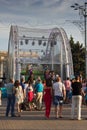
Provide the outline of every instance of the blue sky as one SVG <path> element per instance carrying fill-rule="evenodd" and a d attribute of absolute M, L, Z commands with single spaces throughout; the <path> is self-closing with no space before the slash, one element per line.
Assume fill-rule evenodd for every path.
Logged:
<path fill-rule="evenodd" d="M 71 34 L 77 42 L 78 39 L 79 40 L 82 42 L 83 40 L 80 32 L 78 28 L 78 27 L 71 23 L 69 22 L 71 21 L 80 19 L 79 18 L 78 12 L 74 11 L 70 6 L 75 3 L 77 2 L 80 4 L 82 4 L 86 1 L 84 0 L 0 0 L 0 50 L 7 50 L 8 46 L 8 42 L 9 36 L 10 26 L 13 25 L 20 25 L 26 27 L 33 27 L 31 28 L 40 27 L 48 28 L 59 27 L 63 27 L 66 31 L 68 35 L 68 38 Z M 69 20 L 68 22 L 66 21 Z"/>

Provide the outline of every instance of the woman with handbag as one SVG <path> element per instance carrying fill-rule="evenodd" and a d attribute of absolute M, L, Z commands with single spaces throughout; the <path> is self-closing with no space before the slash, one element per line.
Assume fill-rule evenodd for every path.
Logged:
<path fill-rule="evenodd" d="M 15 98 L 16 102 L 15 100 L 16 104 L 18 114 L 19 118 L 21 116 L 20 112 L 21 114 L 20 104 L 23 103 L 24 98 L 22 86 L 20 84 L 19 80 L 16 80 L 14 84 L 13 91 L 14 95 L 15 93 Z"/>

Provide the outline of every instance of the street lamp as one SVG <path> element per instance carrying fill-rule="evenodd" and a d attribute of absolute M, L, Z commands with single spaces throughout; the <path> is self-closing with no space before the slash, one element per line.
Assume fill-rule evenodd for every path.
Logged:
<path fill-rule="evenodd" d="M 85 48 L 85 72 L 86 70 L 85 75 L 86 80 L 87 78 L 87 42 L 86 33 L 87 35 L 86 29 L 86 25 L 87 11 L 87 2 L 86 2 L 82 5 L 78 5 L 80 4 L 76 3 L 70 7 L 73 8 L 75 10 L 79 10 L 79 15 L 83 16 L 84 18 L 84 34 L 85 32 L 84 36 Z"/>

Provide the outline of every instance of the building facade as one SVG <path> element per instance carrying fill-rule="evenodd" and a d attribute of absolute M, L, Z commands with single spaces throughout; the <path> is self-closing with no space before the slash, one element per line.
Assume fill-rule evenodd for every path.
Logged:
<path fill-rule="evenodd" d="M 8 67 L 8 55 L 7 51 L 0 51 L 0 81 L 5 80 L 7 79 Z"/>

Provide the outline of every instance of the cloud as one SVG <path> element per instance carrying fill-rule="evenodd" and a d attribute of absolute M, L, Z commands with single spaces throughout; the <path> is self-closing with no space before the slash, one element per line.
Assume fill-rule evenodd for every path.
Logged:
<path fill-rule="evenodd" d="M 56 10 L 59 10 L 63 4 L 64 5 L 67 1 L 67 0 L 66 1 L 62 0 L 49 0 L 51 1 L 47 0 L 14 0 L 16 1 L 12 0 L 1 0 L 0 3 L 0 12 L 5 13 L 9 13 L 15 15 L 13 14 L 20 15 L 26 15 L 30 14 L 28 15 L 33 15 L 37 13 L 38 12 L 40 14 L 44 13 L 48 11 L 48 12 L 52 13 Z M 64 9 L 63 7 L 62 9 Z"/>
<path fill-rule="evenodd" d="M 0 32 L 3 30 L 7 31 L 6 32 L 4 35 L 4 31 L 1 36 L 1 37 L 8 36 L 7 33 L 9 33 L 9 29 L 10 25 L 15 24 L 13 25 L 18 25 L 30 27 L 45 26 L 47 27 L 48 26 L 52 27 L 56 25 L 57 26 L 61 26 L 63 22 L 70 19 L 74 19 L 78 17 L 80 16 L 74 11 L 74 10 L 70 8 L 71 5 L 77 2 L 78 4 L 78 2 L 82 4 L 86 1 L 84 0 L 0 0 L 0 23 L 1 23 L 0 27 L 4 26 L 8 27 L 8 31 L 3 28 L 0 28 L 1 29 Z"/>
<path fill-rule="evenodd" d="M 72 11 L 74 10 L 70 8 L 71 5 L 76 2 L 82 3 L 82 0 L 72 0 L 74 1 L 70 0 L 0 0 L 0 22 L 12 24 L 12 23 L 15 24 L 21 24 L 26 25 L 24 24 L 28 25 L 29 23 L 30 27 L 32 24 L 33 26 L 39 24 L 49 23 L 51 24 L 63 22 L 65 20 L 72 19 L 75 15 L 75 11 Z M 77 14 L 76 17 L 77 19 Z"/>

